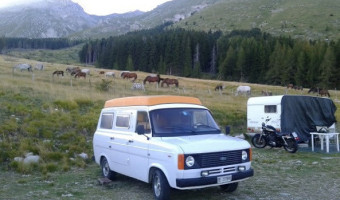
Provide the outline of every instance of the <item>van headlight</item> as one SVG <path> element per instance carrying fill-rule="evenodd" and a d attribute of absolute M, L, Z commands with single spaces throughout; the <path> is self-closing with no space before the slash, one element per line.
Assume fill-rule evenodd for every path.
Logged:
<path fill-rule="evenodd" d="M 242 160 L 245 161 L 247 160 L 248 156 L 248 155 L 247 151 L 243 150 L 242 153 Z"/>
<path fill-rule="evenodd" d="M 192 167 L 195 163 L 195 160 L 193 156 L 188 156 L 185 161 L 185 162 L 188 167 Z"/>

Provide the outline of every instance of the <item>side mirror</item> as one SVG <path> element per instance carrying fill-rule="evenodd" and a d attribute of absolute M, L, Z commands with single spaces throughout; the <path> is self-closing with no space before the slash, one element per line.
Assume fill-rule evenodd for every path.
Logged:
<path fill-rule="evenodd" d="M 230 126 L 227 125 L 225 128 L 225 132 L 227 136 L 228 135 L 230 134 Z"/>
<path fill-rule="evenodd" d="M 138 125 L 136 129 L 137 134 L 139 135 L 143 135 L 145 133 L 145 129 L 143 125 Z"/>

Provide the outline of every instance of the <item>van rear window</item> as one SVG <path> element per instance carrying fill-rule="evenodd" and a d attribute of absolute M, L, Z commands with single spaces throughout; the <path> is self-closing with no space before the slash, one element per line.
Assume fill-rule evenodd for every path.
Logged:
<path fill-rule="evenodd" d="M 113 119 L 113 114 L 103 114 L 101 118 L 101 121 L 100 128 L 105 129 L 112 129 Z"/>
<path fill-rule="evenodd" d="M 265 105 L 264 109 L 265 113 L 276 113 L 277 111 L 277 106 L 275 105 Z"/>

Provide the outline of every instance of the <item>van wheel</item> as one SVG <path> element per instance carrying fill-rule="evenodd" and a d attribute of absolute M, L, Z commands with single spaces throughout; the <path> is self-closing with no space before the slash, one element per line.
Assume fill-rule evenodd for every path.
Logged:
<path fill-rule="evenodd" d="M 104 156 L 101 161 L 102 175 L 106 178 L 111 179 L 109 180 L 114 180 L 116 173 L 113 171 L 111 171 L 107 160 Z"/>
<path fill-rule="evenodd" d="M 238 182 L 234 183 L 233 183 L 222 185 L 220 185 L 220 188 L 225 192 L 229 193 L 233 192 L 237 189 L 238 185 Z"/>
<path fill-rule="evenodd" d="M 152 186 L 154 195 L 156 200 L 168 200 L 170 195 L 170 187 L 166 178 L 164 174 L 159 170 L 155 170 L 153 174 L 152 181 Z"/>

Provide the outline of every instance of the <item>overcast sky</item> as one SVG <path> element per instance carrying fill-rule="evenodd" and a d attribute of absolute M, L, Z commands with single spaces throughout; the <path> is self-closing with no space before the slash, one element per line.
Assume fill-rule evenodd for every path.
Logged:
<path fill-rule="evenodd" d="M 77 3 L 84 8 L 85 12 L 89 14 L 100 15 L 106 15 L 114 13 L 125 13 L 131 11 L 139 10 L 144 11 L 149 11 L 155 8 L 159 5 L 163 3 L 172 0 L 72 0 L 72 1 Z M 16 5 L 33 1 L 41 1 L 39 0 L 0 0 L 0 8 Z"/>

